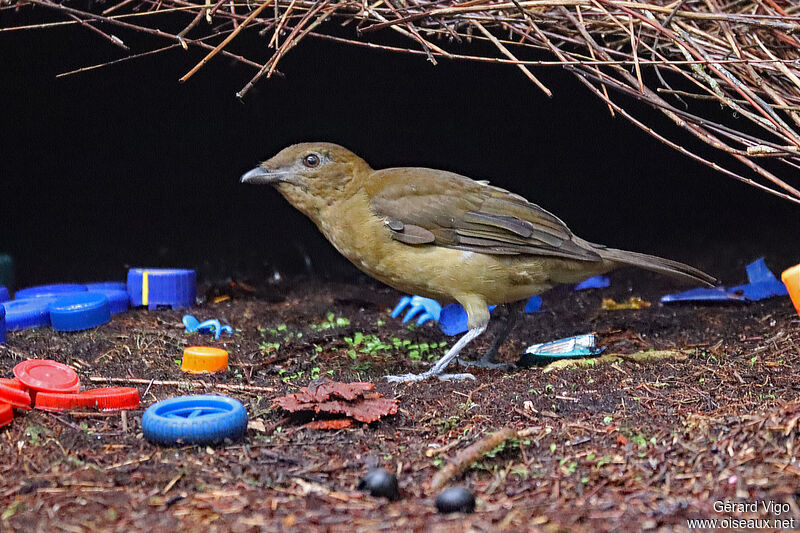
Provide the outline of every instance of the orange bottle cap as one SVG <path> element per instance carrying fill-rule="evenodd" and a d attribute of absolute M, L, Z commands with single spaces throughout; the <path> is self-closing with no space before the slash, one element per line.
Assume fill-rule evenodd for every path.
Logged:
<path fill-rule="evenodd" d="M 800 264 L 799 264 L 784 271 L 781 276 L 781 280 L 786 286 L 792 301 L 799 315 L 800 315 Z"/>
<path fill-rule="evenodd" d="M 199 374 L 205 372 L 214 372 L 227 370 L 228 366 L 228 352 L 219 348 L 200 346 L 192 346 L 184 349 L 181 370 L 188 373 Z"/>

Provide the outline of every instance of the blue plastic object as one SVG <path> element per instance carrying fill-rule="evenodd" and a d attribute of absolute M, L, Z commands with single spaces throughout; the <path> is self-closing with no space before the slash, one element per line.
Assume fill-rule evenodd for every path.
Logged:
<path fill-rule="evenodd" d="M 398 316 L 404 309 L 408 308 L 408 311 L 401 322 L 406 323 L 419 313 L 420 313 L 415 324 L 420 325 L 430 320 L 438 321 L 441 313 L 441 305 L 435 300 L 418 296 L 404 296 L 399 302 L 390 315 L 394 318 Z"/>
<path fill-rule="evenodd" d="M 215 335 L 215 339 L 219 339 L 221 333 L 233 334 L 233 330 L 231 326 L 227 325 L 221 325 L 220 321 L 215 319 L 210 319 L 201 323 L 192 315 L 183 315 L 182 321 L 185 326 L 187 333 L 195 332 L 208 333 Z"/>
<path fill-rule="evenodd" d="M 574 288 L 575 291 L 579 291 L 588 289 L 599 288 L 605 288 L 610 286 L 610 277 L 600 275 L 591 277 L 576 285 Z"/>
<path fill-rule="evenodd" d="M 127 289 L 131 299 L 131 306 L 147 306 L 151 311 L 160 307 L 185 308 L 194 305 L 196 296 L 196 274 L 194 270 L 180 269 L 166 269 L 137 268 L 128 270 Z"/>
<path fill-rule="evenodd" d="M 236 440 L 244 435 L 247 428 L 248 416 L 242 403 L 230 397 L 215 395 L 194 395 L 177 397 L 158 402 L 147 409 L 142 418 L 142 427 L 145 438 L 154 443 L 170 445 L 175 444 L 195 444 L 220 442 L 225 439 Z"/>
<path fill-rule="evenodd" d="M 105 282 L 96 282 L 88 283 L 84 284 L 89 291 L 116 290 L 127 291 L 127 283 L 119 281 L 107 281 Z"/>
<path fill-rule="evenodd" d="M 5 311 L 4 307 L 0 305 L 0 344 L 4 344 L 6 340 L 6 330 Z"/>
<path fill-rule="evenodd" d="M 110 288 L 90 288 L 89 293 L 96 294 L 102 294 L 108 299 L 111 315 L 125 312 L 129 309 L 130 299 L 126 290 L 121 290 Z"/>
<path fill-rule="evenodd" d="M 108 299 L 102 293 L 92 292 L 73 294 L 56 299 L 49 303 L 50 319 L 53 329 L 59 331 L 76 331 L 89 329 L 97 327 L 110 321 L 111 315 Z"/>
<path fill-rule="evenodd" d="M 0 286 L 0 303 L 2 303 L 10 300 L 10 297 L 8 289 L 4 286 Z"/>
<path fill-rule="evenodd" d="M 532 296 L 528 301 L 525 308 L 525 312 L 529 314 L 535 313 L 540 311 L 542 306 L 542 299 L 538 296 Z"/>
<path fill-rule="evenodd" d="M 450 304 L 442 309 L 439 319 L 440 328 L 447 336 L 452 336 L 468 331 L 467 323 L 468 321 L 466 312 L 460 304 Z M 528 314 L 540 311 L 542 304 L 542 299 L 538 296 L 529 298 L 524 311 Z M 496 306 L 489 306 L 490 314 L 494 310 Z"/>
<path fill-rule="evenodd" d="M 679 293 L 667 295 L 661 298 L 661 303 L 671 303 L 688 301 L 711 302 L 741 302 L 756 301 L 776 296 L 789 295 L 786 286 L 767 268 L 764 258 L 760 258 L 746 266 L 746 270 L 749 283 L 728 288 L 721 287 L 693 289 Z"/>
<path fill-rule="evenodd" d="M 84 292 L 88 290 L 86 286 L 81 284 L 52 284 L 32 287 L 20 290 L 15 293 L 15 300 L 35 298 L 49 298 L 58 297 L 73 293 Z"/>
<path fill-rule="evenodd" d="M 50 298 L 33 298 L 35 299 L 12 300 L 1 304 L 5 311 L 6 328 L 10 331 L 30 328 L 41 327 L 50 325 L 49 303 L 53 300 Z"/>

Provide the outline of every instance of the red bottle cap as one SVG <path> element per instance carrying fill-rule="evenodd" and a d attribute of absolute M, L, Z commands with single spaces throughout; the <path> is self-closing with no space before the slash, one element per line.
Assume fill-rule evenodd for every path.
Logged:
<path fill-rule="evenodd" d="M 5 385 L 9 387 L 24 391 L 27 389 L 20 381 L 15 378 L 0 378 L 0 384 Z"/>
<path fill-rule="evenodd" d="M 13 421 L 13 412 L 11 404 L 0 404 L 0 428 L 9 424 Z"/>
<path fill-rule="evenodd" d="M 36 391 L 51 392 L 76 392 L 80 386 L 79 379 L 75 371 L 66 365 L 50 360 L 31 359 L 23 362 L 15 366 L 13 370 L 17 379 L 27 387 Z"/>
<path fill-rule="evenodd" d="M 0 384 L 0 403 L 10 404 L 15 408 L 30 410 L 31 408 L 31 396 L 26 392 L 4 384 Z"/>
<path fill-rule="evenodd" d="M 139 393 L 136 388 L 126 387 L 113 387 L 96 389 L 75 393 L 65 393 L 41 392 L 36 395 L 36 408 L 50 411 L 54 411 L 83 408 L 96 408 L 102 410 L 127 410 L 140 408 Z"/>

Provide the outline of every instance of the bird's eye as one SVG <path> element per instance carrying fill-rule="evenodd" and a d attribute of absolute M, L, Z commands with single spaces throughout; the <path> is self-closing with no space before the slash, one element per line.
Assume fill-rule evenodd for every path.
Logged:
<path fill-rule="evenodd" d="M 316 154 L 307 154 L 303 159 L 303 163 L 306 167 L 310 168 L 314 168 L 320 165 L 320 157 Z"/>

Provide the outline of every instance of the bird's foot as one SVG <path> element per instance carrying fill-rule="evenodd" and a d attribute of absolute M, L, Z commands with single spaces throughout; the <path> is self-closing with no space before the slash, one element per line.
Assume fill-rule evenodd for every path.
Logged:
<path fill-rule="evenodd" d="M 416 374 L 410 373 L 402 375 L 389 375 L 385 376 L 388 382 L 397 383 L 422 381 L 430 378 L 435 377 L 442 381 L 474 380 L 476 378 L 471 374 L 467 373 L 447 374 L 446 373 L 438 374 L 431 372 L 424 372 L 420 374 Z"/>
<path fill-rule="evenodd" d="M 457 359 L 457 363 L 461 366 L 468 368 L 479 368 L 495 370 L 509 371 L 515 368 L 515 365 L 511 363 L 500 363 L 488 360 L 482 359 L 475 361 L 469 361 Z"/>

